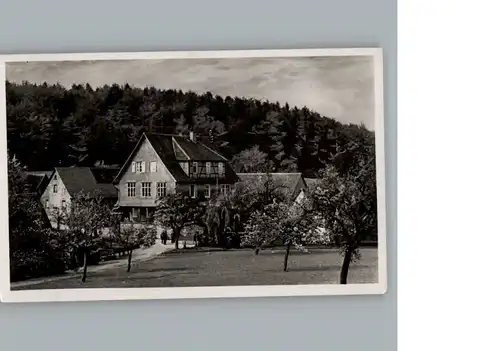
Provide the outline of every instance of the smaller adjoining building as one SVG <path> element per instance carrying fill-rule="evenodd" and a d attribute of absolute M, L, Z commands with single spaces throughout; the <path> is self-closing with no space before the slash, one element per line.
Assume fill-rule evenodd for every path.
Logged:
<path fill-rule="evenodd" d="M 54 214 L 57 210 L 70 205 L 73 197 L 79 193 L 85 193 L 102 197 L 106 204 L 111 207 L 117 202 L 117 189 L 113 186 L 112 181 L 118 172 L 119 169 L 115 167 L 56 167 L 51 173 L 44 190 L 41 195 L 40 199 L 47 214 L 54 224 Z"/>

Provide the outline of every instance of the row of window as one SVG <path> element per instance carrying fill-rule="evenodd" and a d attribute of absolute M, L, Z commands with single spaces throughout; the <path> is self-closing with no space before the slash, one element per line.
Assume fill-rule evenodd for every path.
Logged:
<path fill-rule="evenodd" d="M 185 173 L 191 177 L 216 177 L 214 176 L 225 177 L 225 166 L 223 162 L 199 162 L 195 161 L 193 162 L 180 162 L 180 166 L 181 166 Z M 133 161 L 132 164 L 132 173 L 146 173 L 148 169 L 150 173 L 157 172 L 157 162 L 155 161 L 145 162 L 147 161 Z"/>
<path fill-rule="evenodd" d="M 205 197 L 207 198 L 211 197 L 213 193 L 217 191 L 217 187 L 207 184 L 202 186 L 198 185 L 191 185 L 190 188 L 189 195 L 192 197 L 197 197 L 199 192 L 203 191 Z M 140 182 L 140 197 L 145 198 L 152 198 L 152 182 Z M 156 196 L 160 198 L 166 196 L 167 192 L 167 182 L 156 182 Z M 137 189 L 136 182 L 127 182 L 127 197 L 137 197 Z M 229 184 L 223 184 L 219 186 L 221 193 L 226 194 L 230 192 L 231 188 Z"/>
<path fill-rule="evenodd" d="M 225 166 L 223 162 L 199 162 L 193 161 L 195 162 L 180 162 L 180 164 L 186 174 L 187 174 L 191 177 L 216 177 L 214 176 L 225 177 Z"/>

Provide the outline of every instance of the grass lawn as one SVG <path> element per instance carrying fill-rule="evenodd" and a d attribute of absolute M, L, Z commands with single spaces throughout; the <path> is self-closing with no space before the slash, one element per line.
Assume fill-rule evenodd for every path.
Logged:
<path fill-rule="evenodd" d="M 283 250 L 272 251 L 268 249 L 260 252 L 257 256 L 249 249 L 223 251 L 167 253 L 150 260 L 133 264 L 130 274 L 126 272 L 126 268 L 113 268 L 88 274 L 87 281 L 82 284 L 78 278 L 70 278 L 21 287 L 15 290 L 39 289 L 98 288 L 178 287 L 209 286 L 253 285 L 308 284 L 317 284 L 338 283 L 339 274 L 341 265 L 341 256 L 333 249 L 312 249 L 310 253 L 291 252 L 288 265 L 288 272 L 283 272 Z M 348 278 L 348 283 L 377 283 L 377 248 L 361 248 L 361 261 L 351 263 Z"/>

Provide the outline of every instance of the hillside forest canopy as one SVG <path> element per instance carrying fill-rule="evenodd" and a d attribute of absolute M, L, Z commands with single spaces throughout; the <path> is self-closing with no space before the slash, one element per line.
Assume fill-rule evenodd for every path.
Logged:
<path fill-rule="evenodd" d="M 209 92 L 199 94 L 189 91 L 157 89 L 153 87 L 141 88 L 117 84 L 94 87 L 88 85 L 73 85 L 70 89 L 59 85 L 6 82 L 8 146 L 9 154 L 15 155 L 18 161 L 30 171 L 50 170 L 57 166 L 91 166 L 96 164 L 121 165 L 126 159 L 143 132 L 176 133 L 192 131 L 201 136 L 209 138 L 228 159 L 232 160 L 237 171 L 245 171 L 244 166 L 239 160 L 257 158 L 256 162 L 275 172 L 301 171 L 305 177 L 317 177 L 325 166 L 334 162 L 340 171 L 346 170 L 355 163 L 355 150 L 360 146 L 373 150 L 375 134 L 362 125 L 344 124 L 315 112 L 306 107 L 297 107 L 258 99 L 215 95 Z"/>

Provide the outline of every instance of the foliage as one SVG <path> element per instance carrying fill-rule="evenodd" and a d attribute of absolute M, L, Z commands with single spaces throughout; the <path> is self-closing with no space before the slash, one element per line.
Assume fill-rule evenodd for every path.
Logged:
<path fill-rule="evenodd" d="M 258 210 L 252 213 L 249 220 L 245 226 L 245 234 L 243 238 L 243 243 L 254 247 L 258 250 L 264 246 L 271 245 L 276 243 L 285 245 L 284 271 L 286 271 L 291 246 L 294 246 L 297 250 L 306 251 L 305 244 L 317 242 L 317 231 L 310 228 L 314 228 L 314 216 L 311 207 L 306 204 L 297 204 L 291 207 L 289 203 L 281 202 L 274 202 L 265 206 L 262 210 Z"/>
<path fill-rule="evenodd" d="M 61 231 L 61 235 L 64 239 L 66 248 L 78 256 L 81 253 L 83 257 L 83 270 L 82 281 L 86 281 L 86 276 L 88 264 L 88 259 L 95 254 L 102 246 L 104 239 L 104 229 L 111 226 L 111 210 L 106 204 L 103 197 L 97 192 L 93 193 L 80 192 L 72 197 L 70 204 L 64 208 L 63 223 L 65 230 Z"/>
<path fill-rule="evenodd" d="M 132 255 L 134 250 L 141 247 L 146 248 L 153 246 L 156 243 L 157 235 L 155 228 L 148 226 L 142 226 L 136 227 L 132 224 L 124 224 L 122 225 L 118 225 L 112 232 L 112 242 L 127 252 L 128 252 L 128 266 L 127 271 L 130 272 Z"/>
<path fill-rule="evenodd" d="M 233 190 L 227 194 L 221 194 L 209 200 L 204 215 L 202 218 L 207 228 L 207 239 L 204 244 L 209 245 L 213 244 L 224 247 L 240 247 L 240 234 L 244 229 L 244 225 L 248 220 L 253 212 L 263 209 L 267 205 L 277 201 L 286 201 L 282 186 L 276 183 L 269 174 L 264 174 L 261 178 L 254 182 L 240 182 L 236 183 Z"/>
<path fill-rule="evenodd" d="M 96 87 L 88 85 L 75 85 L 68 89 L 58 85 L 22 83 L 24 84 L 6 83 L 7 96 L 8 147 L 29 170 L 51 169 L 55 166 L 91 166 L 100 161 L 109 164 L 123 164 L 142 132 L 151 129 L 156 132 L 171 133 L 194 131 L 202 137 L 210 137 L 214 143 L 229 160 L 246 150 L 252 150 L 255 146 L 264 154 L 267 162 L 272 165 L 274 172 L 297 170 L 309 177 L 318 175 L 320 171 L 339 150 L 344 149 L 349 141 L 369 138 L 373 133 L 360 126 L 342 124 L 308 109 L 292 107 L 278 103 L 233 97 L 222 97 L 209 93 L 199 94 L 177 90 L 162 90 L 150 87 L 142 89 L 132 87 L 127 84 Z"/>
<path fill-rule="evenodd" d="M 207 232 L 208 236 L 205 244 L 211 245 L 213 244 L 222 247 L 239 247 L 239 238 L 236 234 L 240 224 L 240 214 L 234 203 L 234 194 L 219 194 L 218 196 L 211 199 L 207 205 L 203 218 L 204 222 L 207 227 Z"/>
<path fill-rule="evenodd" d="M 316 207 L 320 214 L 326 229 L 330 235 L 331 241 L 339 247 L 344 258 L 340 279 L 341 284 L 346 284 L 349 265 L 352 261 L 359 259 L 359 246 L 362 241 L 377 232 L 377 204 L 374 144 L 363 145 L 353 144 L 350 149 L 355 160 L 352 167 L 346 168 L 333 165 L 326 168 L 322 173 L 322 179 L 313 196 Z"/>
<path fill-rule="evenodd" d="M 236 172 L 249 173 L 260 173 L 270 171 L 271 167 L 270 163 L 267 158 L 267 154 L 261 151 L 258 145 L 256 145 L 251 148 L 242 151 L 233 157 L 231 164 L 233 168 Z"/>
<path fill-rule="evenodd" d="M 203 212 L 203 208 L 199 203 L 198 199 L 193 199 L 182 193 L 168 193 L 167 195 L 159 200 L 154 215 L 155 222 L 166 229 L 171 229 L 173 233 L 171 241 L 175 244 L 175 248 L 178 249 L 179 241 L 182 229 L 190 225 L 193 225 L 200 222 Z"/>
<path fill-rule="evenodd" d="M 60 248 L 48 221 L 40 204 L 36 199 L 36 195 L 31 193 L 25 176 L 24 169 L 17 158 L 8 156 L 9 224 L 10 275 L 12 281 L 52 274 L 62 273 L 65 269 L 65 260 L 64 253 Z"/>

